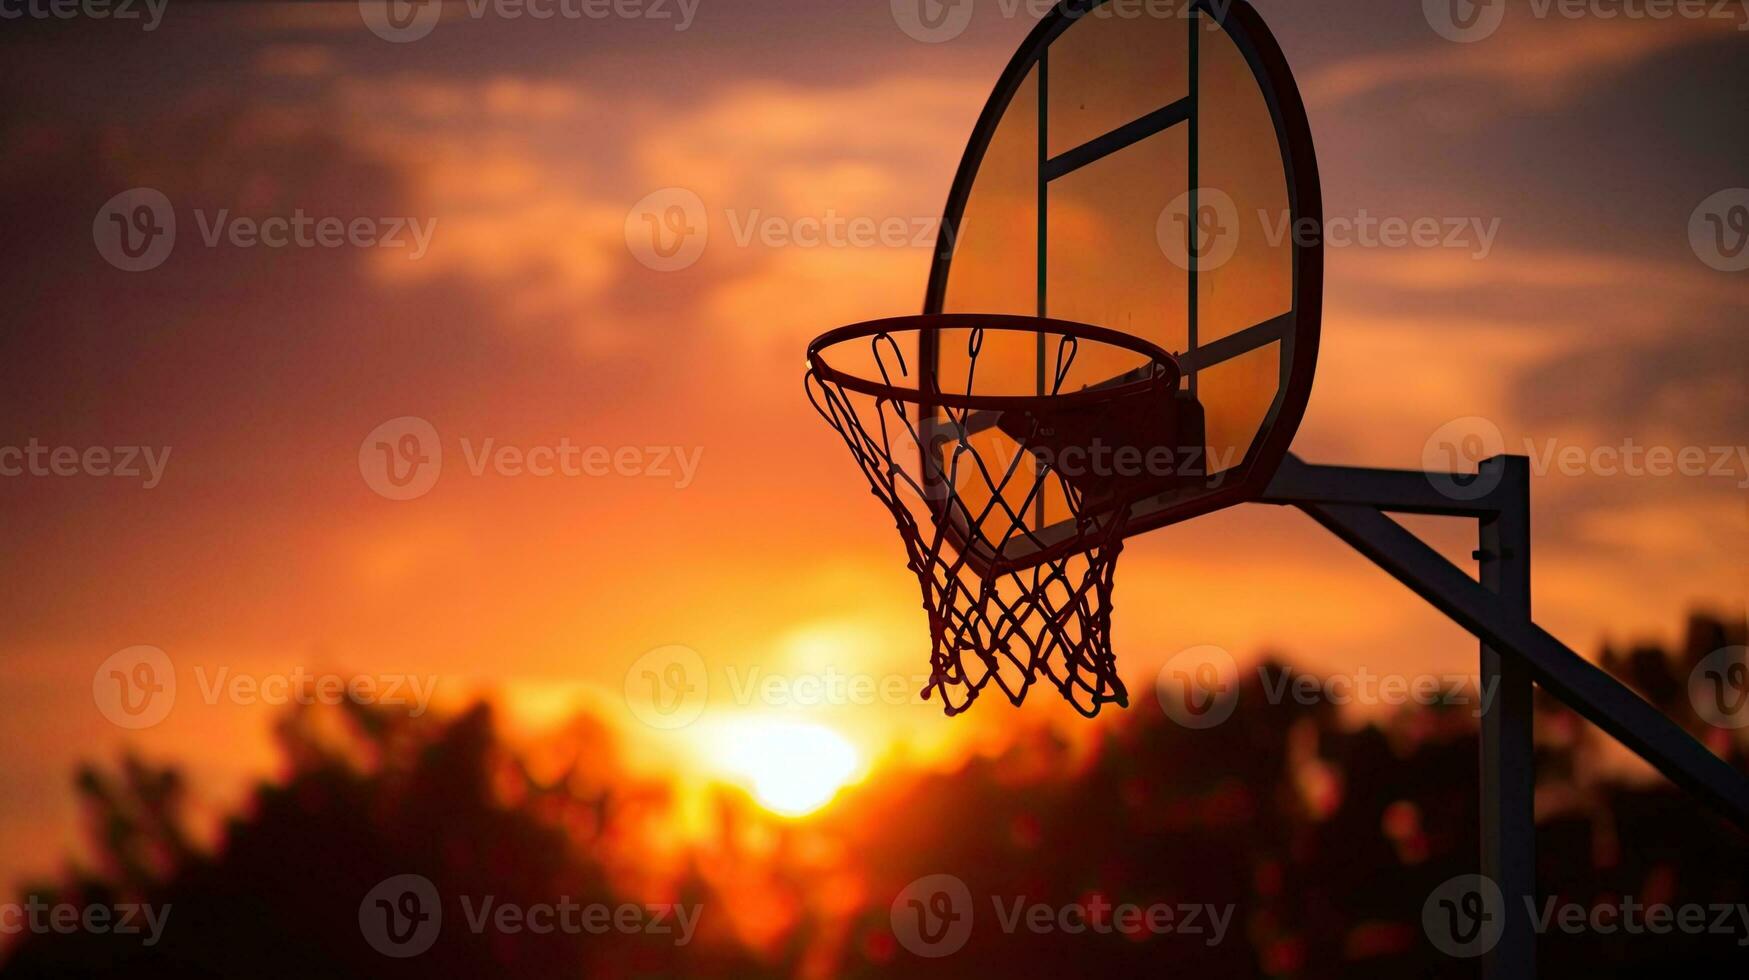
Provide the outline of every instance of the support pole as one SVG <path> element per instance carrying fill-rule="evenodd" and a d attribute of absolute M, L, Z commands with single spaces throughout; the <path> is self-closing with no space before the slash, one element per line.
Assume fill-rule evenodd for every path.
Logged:
<path fill-rule="evenodd" d="M 1334 495 L 1338 502 L 1320 503 L 1323 487 L 1334 482 L 1367 484 L 1377 471 L 1308 465 L 1290 456 L 1260 502 L 1295 506 L 1461 626 L 1529 671 L 1536 684 L 1659 770 L 1673 782 L 1743 830 L 1749 831 L 1749 779 L 1707 749 L 1668 717 L 1597 666 L 1584 659 L 1525 616 L 1508 614 L 1501 606 L 1502 599 L 1387 516 L 1384 511 L 1440 513 L 1417 487 L 1402 502 L 1385 495 L 1366 503 L 1357 502 L 1352 491 Z M 1406 489 L 1392 472 L 1376 489 Z M 1474 503 L 1450 507 L 1453 516 L 1475 515 Z M 1490 504 L 1488 514 L 1502 513 L 1506 508 Z M 1430 474 L 1427 479 L 1449 480 L 1451 475 Z"/>
<path fill-rule="evenodd" d="M 1504 928 L 1499 941 L 1483 960 L 1486 980 L 1533 980 L 1536 973 L 1535 938 L 1528 910 L 1535 895 L 1533 677 L 1527 663 L 1483 642 L 1480 649 L 1480 681 L 1485 702 L 1480 731 L 1481 871 L 1499 886 L 1505 903 Z M 1497 481 L 1498 512 L 1479 519 L 1479 559 L 1481 586 L 1500 596 L 1500 611 L 1513 619 L 1531 620 L 1531 550 L 1528 459 L 1521 456 L 1499 456 L 1481 463 L 1483 479 Z"/>
<path fill-rule="evenodd" d="M 1533 694 L 1539 686 L 1631 750 L 1742 830 L 1749 830 L 1749 781 L 1656 708 L 1534 624 L 1531 613 L 1530 471 L 1526 456 L 1497 456 L 1482 462 L 1479 485 L 1462 475 L 1308 465 L 1290 454 L 1259 501 L 1298 508 L 1481 640 L 1480 675 L 1484 705 L 1480 734 L 1481 872 L 1497 884 L 1505 903 L 1502 936 L 1482 961 L 1486 980 L 1532 980 L 1536 974 L 1536 937 L 1527 900 L 1535 902 L 1535 867 Z M 1479 526 L 1479 583 L 1388 516 L 1389 511 L 1476 519 Z M 1476 495 L 1447 493 L 1452 486 L 1475 486 Z"/>

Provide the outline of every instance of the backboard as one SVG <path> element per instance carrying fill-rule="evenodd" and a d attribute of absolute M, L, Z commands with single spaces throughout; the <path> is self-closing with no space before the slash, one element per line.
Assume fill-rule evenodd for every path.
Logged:
<path fill-rule="evenodd" d="M 1280 50 L 1256 11 L 1241 0 L 1143 4 L 1080 0 L 1059 4 L 1034 30 L 1008 65 L 974 130 L 951 191 L 923 312 L 1026 315 L 1081 322 L 1133 334 L 1176 355 L 1183 373 L 1181 398 L 1195 398 L 1203 419 L 1202 446 L 1111 446 L 1183 475 L 1168 488 L 1131 505 L 1126 534 L 1150 530 L 1257 497 L 1285 456 L 1309 398 L 1318 345 L 1322 284 L 1321 200 L 1315 160 L 1303 103 Z M 982 563 L 1021 563 L 1074 533 L 1064 501 L 1043 494 L 1027 504 L 1031 532 L 998 544 L 945 509 L 936 514 L 956 543 Z M 947 482 L 945 458 L 955 439 L 979 440 L 992 456 L 1017 454 L 995 419 L 972 420 L 970 433 L 935 431 L 953 424 L 940 414 L 925 420 L 924 481 Z M 1043 393 L 1057 366 L 1041 342 L 1035 354 L 979 359 L 978 387 Z M 966 388 L 967 351 L 945 335 L 926 336 L 918 355 L 926 388 Z M 1119 383 L 1127 367 L 1078 363 L 1079 386 Z"/>

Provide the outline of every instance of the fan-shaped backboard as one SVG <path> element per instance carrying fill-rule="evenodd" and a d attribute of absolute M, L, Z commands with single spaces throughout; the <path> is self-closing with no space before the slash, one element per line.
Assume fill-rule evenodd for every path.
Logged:
<path fill-rule="evenodd" d="M 1156 343 L 1180 358 L 1186 394 L 1196 397 L 1206 420 L 1202 447 L 1177 447 L 1173 465 L 1197 476 L 1132 506 L 1129 532 L 1153 529 L 1256 497 L 1287 453 L 1309 397 L 1318 344 L 1322 281 L 1321 201 L 1313 149 L 1303 104 L 1280 49 L 1254 9 L 1240 0 L 1144 5 L 1083 1 L 1061 4 L 1038 25 L 1008 66 L 977 125 L 951 193 L 925 305 L 925 313 L 995 313 L 1053 317 L 1120 330 Z M 1037 356 L 978 367 L 980 384 L 1043 392 L 1048 365 L 1042 348 Z M 964 381 L 966 352 L 945 341 L 919 352 L 924 371 L 945 386 Z M 1067 509 L 1042 499 L 1034 501 L 1030 535 L 1017 538 L 1028 549 L 1066 534 Z M 948 529 L 977 546 L 976 530 Z M 1005 439 L 993 426 L 971 439 Z"/>

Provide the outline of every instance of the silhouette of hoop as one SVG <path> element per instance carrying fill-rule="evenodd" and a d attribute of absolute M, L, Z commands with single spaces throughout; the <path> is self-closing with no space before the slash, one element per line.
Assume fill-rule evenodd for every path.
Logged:
<path fill-rule="evenodd" d="M 811 402 L 851 449 L 876 495 L 893 515 L 920 584 L 932 638 L 932 671 L 923 695 L 941 692 L 948 715 L 964 711 L 992 680 L 1018 705 L 1038 675 L 1045 675 L 1078 711 L 1092 717 L 1105 702 L 1128 703 L 1110 648 L 1111 590 L 1132 504 L 1180 480 L 1202 478 L 1201 472 L 1122 467 L 1090 461 L 1103 443 L 1122 449 L 1202 443 L 1200 410 L 1179 392 L 1180 369 L 1172 354 L 1144 340 L 1108 328 L 1026 316 L 951 314 L 877 320 L 832 330 L 809 344 L 807 388 Z M 990 335 L 998 333 L 1054 353 L 1053 371 L 1041 373 L 1033 393 L 979 391 L 977 367 Z M 914 375 L 902 352 L 907 339 L 945 350 L 963 333 L 965 374 L 949 387 L 944 372 Z M 1078 356 L 1097 347 L 1135 364 L 1115 381 L 1077 388 L 1070 383 Z M 831 355 L 866 341 L 864 374 L 839 368 Z"/>

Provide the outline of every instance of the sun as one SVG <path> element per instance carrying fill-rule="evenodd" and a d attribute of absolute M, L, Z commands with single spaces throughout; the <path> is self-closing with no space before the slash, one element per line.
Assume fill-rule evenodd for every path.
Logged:
<path fill-rule="evenodd" d="M 748 717 L 723 724 L 721 731 L 713 734 L 712 754 L 718 767 L 748 787 L 759 804 L 777 814 L 793 817 L 803 816 L 824 806 L 856 776 L 861 760 L 855 747 L 836 731 L 818 724 Z"/>

